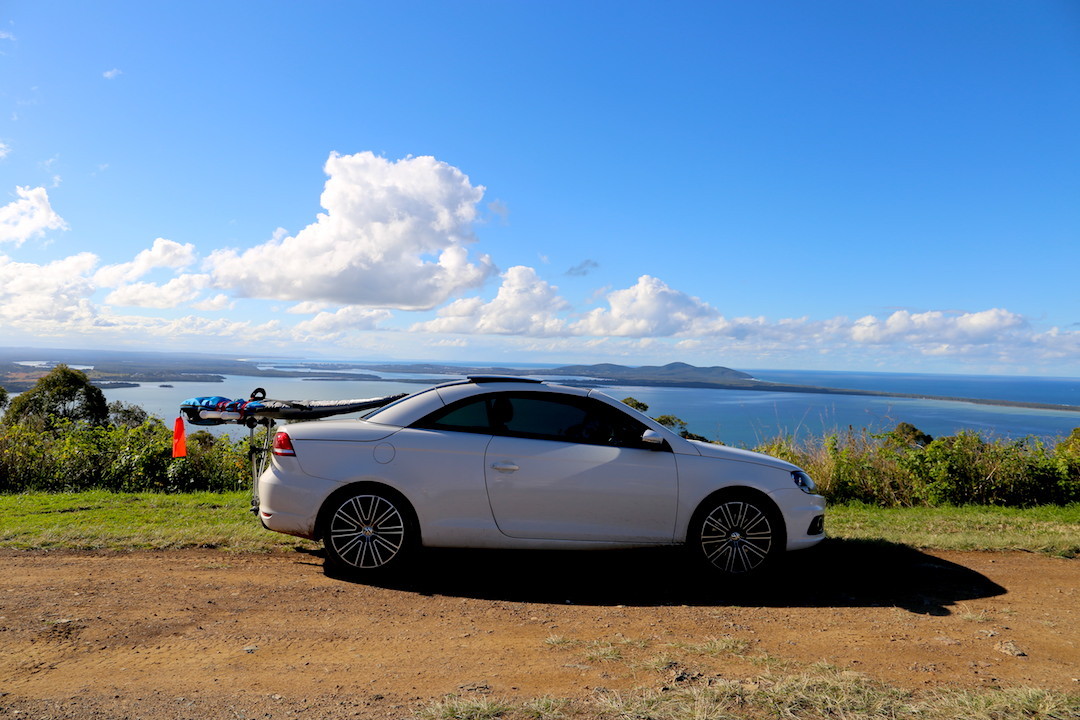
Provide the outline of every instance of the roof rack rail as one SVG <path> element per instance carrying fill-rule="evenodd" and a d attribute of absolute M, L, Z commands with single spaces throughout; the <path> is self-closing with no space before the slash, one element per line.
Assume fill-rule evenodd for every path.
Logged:
<path fill-rule="evenodd" d="M 530 383 L 539 384 L 544 381 L 538 379 L 518 376 L 498 375 L 489 375 L 477 374 L 475 375 L 466 375 L 468 381 L 475 383 L 521 382 L 522 383 Z"/>

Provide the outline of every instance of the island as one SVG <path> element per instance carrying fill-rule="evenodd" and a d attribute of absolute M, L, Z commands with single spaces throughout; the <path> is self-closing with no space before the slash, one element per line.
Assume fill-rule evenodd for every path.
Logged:
<path fill-rule="evenodd" d="M 127 387 L 143 383 L 219 383 L 229 376 L 351 382 L 382 381 L 381 373 L 394 373 L 395 381 L 429 385 L 453 377 L 492 375 L 535 377 L 554 380 L 566 385 L 586 387 L 626 386 L 671 387 L 772 392 L 827 394 L 922 399 L 1048 410 L 1080 412 L 1080 406 L 1059 404 L 891 392 L 782 383 L 762 381 L 745 372 L 721 366 L 700 367 L 678 361 L 660 366 L 627 366 L 608 363 L 538 368 L 451 365 L 430 363 L 320 362 L 287 357 L 251 359 L 234 356 L 212 354 L 29 348 L 0 348 L 0 385 L 10 393 L 24 392 L 59 362 L 84 371 L 94 384 L 104 388 Z"/>

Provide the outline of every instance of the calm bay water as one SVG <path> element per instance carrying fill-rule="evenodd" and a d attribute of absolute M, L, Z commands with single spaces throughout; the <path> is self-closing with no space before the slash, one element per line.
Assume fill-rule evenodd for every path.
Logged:
<path fill-rule="evenodd" d="M 778 435 L 801 437 L 824 434 L 850 426 L 878 431 L 890 429 L 900 422 L 909 423 L 934 436 L 954 434 L 960 430 L 971 430 L 995 438 L 1019 438 L 1032 436 L 1053 440 L 1080 426 L 1080 412 L 1001 407 L 959 402 L 816 394 L 619 386 L 606 388 L 605 392 L 619 400 L 631 396 L 650 405 L 649 415 L 672 414 L 685 421 L 690 431 L 730 445 L 751 446 Z M 749 372 L 760 380 L 845 388 L 1075 405 L 1080 406 L 1080 378 L 1061 378 L 758 370 Z M 231 398 L 247 398 L 255 387 L 264 387 L 271 398 L 315 400 L 376 397 L 421 389 L 424 385 L 399 381 L 407 375 L 386 376 L 382 381 L 326 381 L 228 376 L 223 383 L 174 383 L 170 389 L 152 385 L 106 391 L 106 398 L 140 405 L 150 413 L 169 420 L 177 416 L 181 402 L 190 397 L 218 395 Z M 234 436 L 245 431 L 234 426 L 220 426 Z M 432 377 L 430 385 L 449 379 Z"/>

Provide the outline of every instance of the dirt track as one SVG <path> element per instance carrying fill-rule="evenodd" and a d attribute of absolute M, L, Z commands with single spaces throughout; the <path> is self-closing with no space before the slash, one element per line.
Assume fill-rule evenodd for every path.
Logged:
<path fill-rule="evenodd" d="M 599 689 L 658 688 L 689 676 L 753 677 L 769 671 L 761 657 L 788 670 L 823 660 L 898 686 L 1028 686 L 1076 692 L 1080 683 L 1080 562 L 1019 553 L 920 553 L 903 547 L 832 541 L 817 550 L 792 555 L 774 579 L 743 592 L 689 580 L 680 557 L 666 551 L 582 554 L 440 551 L 427 553 L 413 580 L 375 587 L 325 575 L 320 556 L 302 552 L 260 555 L 202 551 L 111 553 L 0 553 L 0 718 L 387 718 L 401 718 L 445 695 L 585 698 Z M 712 637 L 735 646 L 734 652 L 709 653 L 690 651 Z"/>

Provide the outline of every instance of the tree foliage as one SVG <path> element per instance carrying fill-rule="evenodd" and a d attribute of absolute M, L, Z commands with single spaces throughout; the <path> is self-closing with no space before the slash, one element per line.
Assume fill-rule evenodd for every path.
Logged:
<path fill-rule="evenodd" d="M 100 389 L 91 384 L 85 373 L 60 363 L 43 377 L 29 390 L 20 394 L 13 399 L 3 418 L 4 425 L 30 424 L 40 429 L 54 429 L 65 422 L 79 422 L 94 426 L 105 426 L 109 418 L 109 411 L 104 395 Z"/>
<path fill-rule="evenodd" d="M 679 418 L 673 415 L 662 415 L 653 419 L 686 439 L 709 442 L 708 438 L 688 431 L 686 422 Z M 644 414 L 648 412 L 649 408 L 647 404 L 632 397 L 626 397 L 621 402 L 634 409 Z"/>
<path fill-rule="evenodd" d="M 632 397 L 626 397 L 621 402 L 641 413 L 647 413 L 649 408 L 647 404 Z"/>

